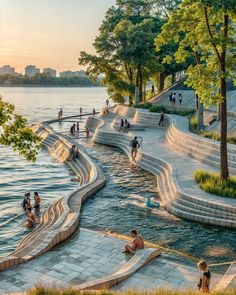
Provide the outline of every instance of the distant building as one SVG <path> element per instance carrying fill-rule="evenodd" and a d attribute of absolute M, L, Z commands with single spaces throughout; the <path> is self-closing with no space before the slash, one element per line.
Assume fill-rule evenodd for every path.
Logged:
<path fill-rule="evenodd" d="M 2 67 L 0 67 L 0 75 L 5 75 L 9 74 L 10 75 L 14 75 L 16 74 L 15 69 L 16 68 L 9 66 L 11 65 L 5 65 Z"/>
<path fill-rule="evenodd" d="M 56 70 L 49 68 L 45 68 L 44 70 L 43 68 L 43 73 L 49 74 L 50 76 L 55 77 L 56 77 Z"/>
<path fill-rule="evenodd" d="M 35 67 L 34 65 L 27 65 L 25 68 L 25 75 L 29 77 L 32 77 L 39 73 L 40 73 L 40 69 Z"/>
<path fill-rule="evenodd" d="M 60 72 L 60 77 L 82 77 L 86 76 L 85 71 L 81 70 L 79 71 L 66 71 Z"/>

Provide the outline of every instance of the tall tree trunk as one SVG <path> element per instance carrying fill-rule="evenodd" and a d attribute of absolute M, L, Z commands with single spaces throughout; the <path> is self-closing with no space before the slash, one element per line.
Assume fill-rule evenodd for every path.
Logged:
<path fill-rule="evenodd" d="M 220 105 L 221 126 L 221 134 L 220 151 L 221 157 L 220 161 L 221 167 L 221 177 L 223 181 L 227 180 L 229 176 L 228 165 L 228 161 L 227 142 L 227 102 L 226 85 L 226 81 L 225 77 L 222 77 L 220 83 L 220 91 L 221 95 L 223 98 L 223 100 Z"/>
<path fill-rule="evenodd" d="M 165 75 L 164 73 L 160 73 L 159 78 L 159 86 L 158 91 L 160 92 L 164 90 Z"/>
<path fill-rule="evenodd" d="M 173 85 L 176 81 L 176 73 L 173 73 L 171 77 L 171 84 Z"/>
<path fill-rule="evenodd" d="M 142 70 L 141 65 L 139 65 L 139 102 L 143 101 L 142 100 L 143 94 L 143 85 Z"/>

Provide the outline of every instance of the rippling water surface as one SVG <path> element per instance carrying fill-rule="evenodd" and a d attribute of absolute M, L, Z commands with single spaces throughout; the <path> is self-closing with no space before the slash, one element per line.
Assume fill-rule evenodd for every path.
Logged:
<path fill-rule="evenodd" d="M 163 209 L 155 210 L 155 214 L 143 206 L 147 194 L 159 199 L 156 189 L 156 178 L 151 174 L 131 164 L 124 153 L 118 149 L 95 144 L 89 141 L 82 142 L 87 151 L 102 169 L 106 176 L 107 180 L 106 186 L 93 197 L 84 204 L 81 217 L 81 226 L 89 228 L 116 232 L 124 234 L 128 234 L 132 227 L 137 229 L 146 240 L 169 247 L 194 256 L 198 258 L 203 258 L 211 262 L 231 261 L 236 259 L 236 242 L 235 244 L 236 231 L 224 228 L 207 226 L 177 218 Z"/>
<path fill-rule="evenodd" d="M 113 231 L 119 233 L 128 234 L 132 227 L 137 228 L 145 239 L 181 251 L 199 258 L 204 258 L 211 262 L 217 262 L 236 259 L 235 231 L 218 227 L 207 226 L 183 220 L 172 215 L 162 209 L 152 212 L 143 206 L 146 194 L 148 194 L 159 200 L 156 179 L 153 175 L 131 164 L 125 154 L 117 149 L 95 144 L 85 138 L 78 141 L 84 146 L 89 155 L 99 164 L 107 179 L 105 187 L 87 201 L 83 207 L 81 219 L 81 226 L 93 229 Z M 1 148 L 0 159 L 0 180 L 0 256 L 13 250 L 16 244 L 27 231 L 22 225 L 25 217 L 20 205 L 24 192 L 38 190 L 42 196 L 44 208 L 53 202 L 56 198 L 68 193 L 79 185 L 70 181 L 72 177 L 67 167 L 61 164 L 53 162 L 45 150 L 42 150 L 36 164 L 27 163 L 18 157 L 6 148 Z M 81 105 L 88 112 L 94 107 L 99 110 L 104 104 L 106 96 L 105 89 L 101 88 L 78 89 L 50 88 L 43 89 L 37 88 L 0 88 L 0 92 L 10 101 L 15 103 L 19 111 L 27 116 L 31 122 L 40 121 L 55 117 L 59 107 L 63 107 L 65 115 L 75 114 Z M 71 122 L 59 124 L 53 124 L 54 129 L 68 133 Z"/>
<path fill-rule="evenodd" d="M 30 191 L 33 199 L 33 192 L 38 191 L 42 199 L 42 211 L 56 199 L 68 194 L 68 193 L 76 188 L 79 184 L 71 181 L 73 176 L 67 166 L 54 161 L 44 148 L 40 153 L 37 162 L 34 164 L 26 162 L 8 148 L 0 147 L 0 256 L 5 256 L 14 250 L 16 245 L 29 230 L 23 226 L 26 217 L 21 205 L 23 199 L 24 193 Z M 0 88 L 0 94 L 8 101 L 14 103 L 18 112 L 27 117 L 30 122 L 36 122 L 56 118 L 59 107 L 63 107 L 65 115 L 75 114 L 81 105 L 85 112 L 91 112 L 93 107 L 99 108 L 104 105 L 106 97 L 106 90 L 103 88 L 3 88 Z"/>

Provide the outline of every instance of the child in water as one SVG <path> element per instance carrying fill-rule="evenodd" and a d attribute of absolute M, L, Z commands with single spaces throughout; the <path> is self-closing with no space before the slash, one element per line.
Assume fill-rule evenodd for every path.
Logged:
<path fill-rule="evenodd" d="M 147 196 L 146 198 L 146 202 L 145 203 L 146 207 L 153 208 L 159 208 L 160 206 L 161 205 L 157 202 L 153 203 L 154 202 L 151 202 L 150 196 Z"/>

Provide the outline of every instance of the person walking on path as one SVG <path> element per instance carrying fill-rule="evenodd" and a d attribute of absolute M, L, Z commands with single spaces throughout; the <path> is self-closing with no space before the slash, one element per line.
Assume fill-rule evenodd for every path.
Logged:
<path fill-rule="evenodd" d="M 172 104 L 172 99 L 173 95 L 172 91 L 169 96 L 169 103 Z"/>
<path fill-rule="evenodd" d="M 176 98 L 176 93 L 174 93 L 172 97 L 172 101 L 175 106 Z"/>
<path fill-rule="evenodd" d="M 94 107 L 93 109 L 93 116 L 97 115 L 96 114 L 96 111 Z"/>
<path fill-rule="evenodd" d="M 109 107 L 109 99 L 107 97 L 106 102 L 106 107 Z"/>
<path fill-rule="evenodd" d="M 132 161 L 136 162 L 134 161 L 136 161 L 137 152 L 140 146 L 139 142 L 138 141 L 136 135 L 133 140 L 132 139 L 130 143 L 131 149 L 131 155 Z"/>
<path fill-rule="evenodd" d="M 211 275 L 210 271 L 207 266 L 207 263 L 203 260 L 199 262 L 198 263 L 197 265 L 201 272 L 201 276 L 199 281 L 198 286 L 199 291 L 201 291 L 205 293 L 209 293 L 209 289 L 210 285 Z"/>
<path fill-rule="evenodd" d="M 162 111 L 160 115 L 159 126 L 163 126 L 164 122 L 164 112 Z"/>
<path fill-rule="evenodd" d="M 182 94 L 180 92 L 178 96 L 180 97 L 178 97 L 179 101 L 179 104 L 182 105 Z"/>
<path fill-rule="evenodd" d="M 89 138 L 89 129 L 87 127 L 85 128 L 86 138 Z"/>

